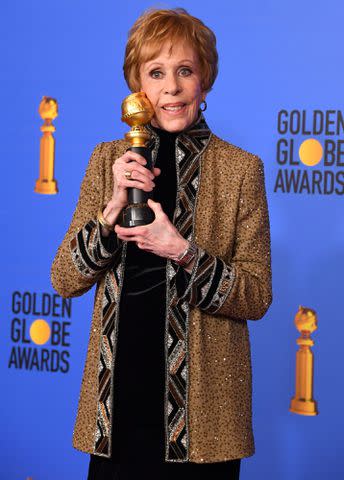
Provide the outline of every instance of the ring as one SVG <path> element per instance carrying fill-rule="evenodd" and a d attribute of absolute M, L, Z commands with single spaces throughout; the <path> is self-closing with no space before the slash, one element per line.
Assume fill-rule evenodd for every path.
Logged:
<path fill-rule="evenodd" d="M 128 180 L 132 178 L 131 177 L 132 173 L 130 171 L 126 171 L 125 170 L 124 175 Z"/>

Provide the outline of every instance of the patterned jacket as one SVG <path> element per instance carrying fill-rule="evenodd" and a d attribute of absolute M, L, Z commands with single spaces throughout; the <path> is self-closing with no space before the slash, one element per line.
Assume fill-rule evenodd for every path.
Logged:
<path fill-rule="evenodd" d="M 177 203 L 173 222 L 183 237 L 194 241 L 199 248 L 191 275 L 168 259 L 166 273 L 165 363 L 165 461 L 217 462 L 250 456 L 254 453 L 251 400 L 251 365 L 249 335 L 246 320 L 261 319 L 272 301 L 271 284 L 269 220 L 265 193 L 263 164 L 258 157 L 224 141 L 212 134 L 202 116 L 196 124 L 178 136 L 176 142 L 177 188 Z M 111 457 L 112 397 L 116 392 L 113 376 L 119 320 L 119 306 L 126 254 L 126 244 L 115 237 L 111 245 L 103 244 L 96 212 L 111 198 L 113 186 L 112 165 L 128 148 L 128 142 L 120 140 L 98 144 L 94 149 L 81 187 L 80 196 L 69 228 L 53 262 L 51 274 L 53 287 L 64 297 L 80 296 L 96 284 L 94 310 L 73 438 L 73 446 L 82 451 L 106 457 Z M 153 160 L 157 151 L 158 138 L 152 131 Z"/>

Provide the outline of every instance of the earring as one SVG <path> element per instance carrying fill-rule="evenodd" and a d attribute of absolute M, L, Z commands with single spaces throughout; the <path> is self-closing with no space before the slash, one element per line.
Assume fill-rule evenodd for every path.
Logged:
<path fill-rule="evenodd" d="M 207 108 L 207 102 L 204 100 L 203 100 L 200 105 L 200 109 L 203 113 Z"/>

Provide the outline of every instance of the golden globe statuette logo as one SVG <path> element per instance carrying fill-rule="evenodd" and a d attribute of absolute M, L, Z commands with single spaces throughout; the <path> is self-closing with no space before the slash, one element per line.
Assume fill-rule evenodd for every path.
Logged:
<path fill-rule="evenodd" d="M 51 335 L 51 330 L 49 324 L 43 319 L 36 319 L 31 325 L 29 333 L 32 340 L 35 344 L 40 345 L 46 344 Z"/>
<path fill-rule="evenodd" d="M 296 380 L 295 395 L 291 401 L 289 411 L 303 415 L 313 416 L 318 414 L 317 404 L 313 397 L 313 369 L 314 365 L 313 358 L 313 353 L 310 348 L 315 343 L 310 337 L 311 333 L 317 329 L 317 316 L 315 311 L 309 308 L 300 306 L 298 312 L 296 313 L 294 322 L 301 335 L 296 342 L 300 347 L 296 354 Z"/>
<path fill-rule="evenodd" d="M 50 97 L 44 96 L 39 106 L 39 113 L 44 122 L 41 128 L 43 135 L 40 141 L 40 161 L 39 178 L 36 182 L 34 192 L 42 194 L 55 194 L 58 192 L 57 183 L 54 177 L 54 166 L 55 144 L 55 140 L 52 134 L 55 130 L 55 128 L 52 122 L 58 115 L 58 105 L 56 100 Z"/>
<path fill-rule="evenodd" d="M 300 146 L 299 151 L 299 156 L 301 161 L 304 165 L 312 167 L 320 163 L 323 156 L 323 148 L 320 142 L 313 138 L 309 138 L 304 140 Z"/>

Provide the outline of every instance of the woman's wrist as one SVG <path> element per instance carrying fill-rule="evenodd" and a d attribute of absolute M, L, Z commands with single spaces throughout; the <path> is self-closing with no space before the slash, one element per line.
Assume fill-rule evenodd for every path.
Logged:
<path fill-rule="evenodd" d="M 183 239 L 183 243 L 181 244 L 177 254 L 172 260 L 185 269 L 186 271 L 191 272 L 192 270 L 197 252 L 197 246 L 192 242 L 186 241 L 188 240 Z"/>
<path fill-rule="evenodd" d="M 110 200 L 102 211 L 98 218 L 101 224 L 102 235 L 106 237 L 113 231 L 118 219 L 120 213 L 123 208 L 119 206 L 112 200 Z"/>
<path fill-rule="evenodd" d="M 189 241 L 183 238 L 180 238 L 174 245 L 174 253 L 171 257 L 171 260 L 177 262 L 178 258 L 184 253 L 189 246 Z"/>

